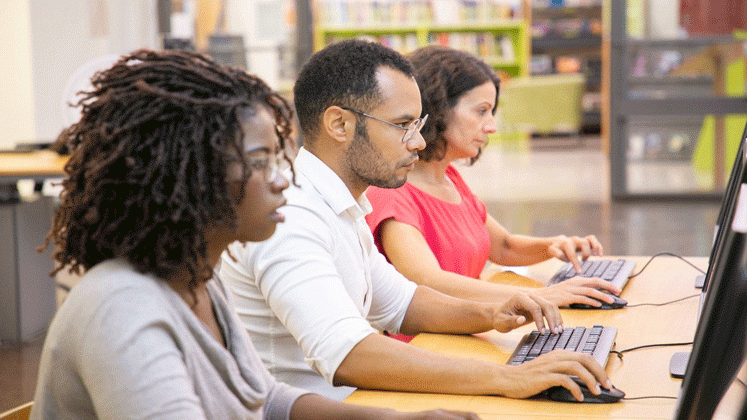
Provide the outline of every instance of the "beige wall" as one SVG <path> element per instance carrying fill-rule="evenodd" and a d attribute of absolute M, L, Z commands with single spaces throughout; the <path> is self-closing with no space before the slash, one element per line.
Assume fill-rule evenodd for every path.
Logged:
<path fill-rule="evenodd" d="M 141 47 L 160 48 L 160 39 L 157 32 L 156 0 L 0 0 L 0 148 L 9 148 L 20 142 L 46 142 L 54 140 L 62 128 L 69 123 L 67 116 L 65 88 L 71 78 L 82 66 L 102 56 L 113 54 L 121 55 Z"/>
<path fill-rule="evenodd" d="M 1 0 L 0 5 L 0 148 L 12 148 L 17 142 L 27 142 L 34 139 L 34 119 L 32 75 L 31 40 L 31 30 L 29 22 L 29 0 Z"/>

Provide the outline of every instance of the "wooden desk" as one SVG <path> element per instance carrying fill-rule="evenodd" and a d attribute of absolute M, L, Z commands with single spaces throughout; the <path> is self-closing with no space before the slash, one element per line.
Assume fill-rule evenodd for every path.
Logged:
<path fill-rule="evenodd" d="M 0 152 L 0 184 L 5 184 L 22 179 L 40 179 L 56 177 L 60 177 L 64 175 L 64 166 L 68 158 L 51 151 L 41 150 L 43 151 L 23 152 Z"/>
<path fill-rule="evenodd" d="M 50 249 L 40 254 L 35 249 L 44 243 L 44 239 L 51 226 L 54 203 L 52 197 L 39 197 L 32 200 L 22 200 L 18 202 L 0 203 L 0 339 L 16 342 L 30 341 L 45 332 L 56 308 L 55 283 L 48 273 L 54 268 Z M 8 188 L 15 191 L 17 181 L 21 179 L 33 179 L 38 181 L 48 178 L 60 177 L 64 175 L 63 167 L 68 159 L 50 151 L 33 151 L 35 152 L 0 153 L 0 188 Z"/>
<path fill-rule="evenodd" d="M 357 390 L 345 401 L 355 404 L 395 408 L 408 411 L 442 408 L 477 412 L 483 419 L 550 419 L 567 418 L 672 419 L 677 401 L 670 399 L 649 399 L 608 404 L 585 404 L 561 403 L 543 400 L 522 400 L 491 396 L 466 396 Z M 699 297 L 694 297 L 684 301 L 664 306 L 644 306 L 613 310 L 561 310 L 565 326 L 591 326 L 596 324 L 616 326 L 618 330 L 615 349 L 620 350 L 647 344 L 683 342 L 691 342 L 695 333 Z M 682 381 L 669 376 L 669 360 L 676 351 L 690 351 L 690 345 L 637 350 L 624 354 L 623 360 L 612 354 L 606 368 L 614 385 L 626 393 L 626 397 L 657 396 L 678 396 Z M 661 303 L 701 293 L 694 286 L 694 278 L 699 272 L 679 259 L 662 256 L 655 259 L 642 274 L 631 279 L 621 295 L 631 305 L 643 303 Z M 442 354 L 493 361 L 503 365 L 519 342 L 522 336 L 533 329 L 532 324 L 506 334 L 493 331 L 472 336 L 455 336 L 435 334 L 419 334 L 411 344 Z M 547 281 L 562 263 L 556 260 L 529 267 L 528 276 Z M 512 273 L 501 273 L 492 268 L 483 276 L 492 281 L 507 280 L 512 283 L 538 284 L 538 283 Z M 688 259 L 703 270 L 707 265 L 707 258 L 700 257 Z M 638 260 L 634 274 L 648 261 L 648 257 L 627 257 Z M 734 398 L 740 398 L 744 390 L 733 386 L 735 394 Z"/>

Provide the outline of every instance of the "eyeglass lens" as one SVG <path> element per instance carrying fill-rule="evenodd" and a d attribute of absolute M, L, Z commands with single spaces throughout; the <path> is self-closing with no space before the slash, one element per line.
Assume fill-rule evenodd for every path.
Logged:
<path fill-rule="evenodd" d="M 421 130 L 425 123 L 429 115 L 425 115 L 424 117 L 416 119 L 409 124 L 405 133 L 402 140 L 403 143 L 409 141 L 415 134 Z"/>

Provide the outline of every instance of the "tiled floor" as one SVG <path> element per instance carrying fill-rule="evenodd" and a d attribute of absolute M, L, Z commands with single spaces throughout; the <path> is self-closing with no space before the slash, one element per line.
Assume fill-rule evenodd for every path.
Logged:
<path fill-rule="evenodd" d="M 663 251 L 692 256 L 708 256 L 719 205 L 713 202 L 610 202 L 607 188 L 609 181 L 607 160 L 600 150 L 598 140 L 589 139 L 574 143 L 559 142 L 549 147 L 510 147 L 490 146 L 475 166 L 461 169 L 466 181 L 486 203 L 488 210 L 511 232 L 542 236 L 562 234 L 595 234 L 603 244 L 608 255 L 651 255 Z M 5 346 L 0 349 L 0 412 L 32 399 L 40 350 L 42 340 L 19 346 Z"/>

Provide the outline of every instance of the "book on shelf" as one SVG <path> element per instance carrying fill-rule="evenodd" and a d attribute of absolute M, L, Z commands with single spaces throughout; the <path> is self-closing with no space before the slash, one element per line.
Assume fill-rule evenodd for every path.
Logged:
<path fill-rule="evenodd" d="M 514 41 L 508 36 L 497 36 L 490 32 L 434 32 L 429 35 L 428 43 L 435 44 L 464 51 L 475 55 L 485 59 L 498 59 L 504 61 L 511 62 L 516 61 L 516 54 L 514 48 Z"/>
<path fill-rule="evenodd" d="M 320 0 L 316 4 L 318 22 L 323 25 L 357 25 L 361 26 L 377 24 L 400 25 L 408 25 L 425 23 L 458 24 L 480 22 L 487 23 L 502 19 L 522 19 L 522 0 Z"/>
<path fill-rule="evenodd" d="M 516 60 L 516 56 L 512 39 L 506 36 L 500 38 L 500 44 L 501 58 L 506 61 L 511 61 L 511 62 Z"/>

